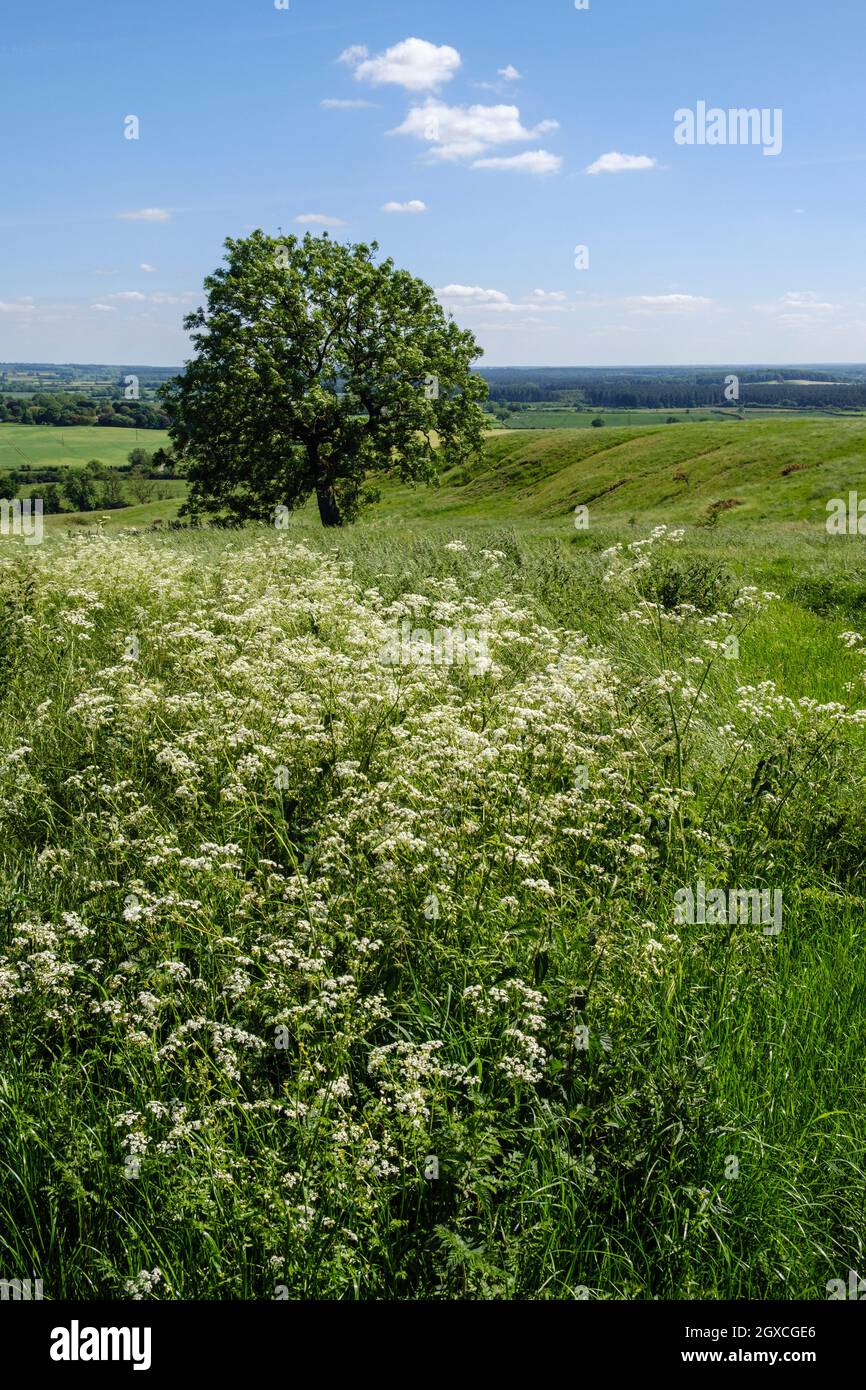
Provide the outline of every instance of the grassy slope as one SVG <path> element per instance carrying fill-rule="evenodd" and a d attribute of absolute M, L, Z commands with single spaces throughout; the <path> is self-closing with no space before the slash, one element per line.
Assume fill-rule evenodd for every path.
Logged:
<path fill-rule="evenodd" d="M 544 520 L 561 517 L 583 502 L 600 522 L 634 516 L 642 522 L 697 523 L 713 501 L 735 498 L 744 504 L 735 510 L 737 521 L 825 521 L 825 501 L 866 482 L 866 420 L 770 420 L 580 431 L 560 430 L 531 434 L 504 431 L 491 438 L 479 463 L 444 471 L 438 492 L 396 488 L 387 492 L 385 507 L 427 516 L 439 514 Z M 782 476 L 793 465 L 798 471 Z M 687 482 L 673 476 L 685 473 Z"/>

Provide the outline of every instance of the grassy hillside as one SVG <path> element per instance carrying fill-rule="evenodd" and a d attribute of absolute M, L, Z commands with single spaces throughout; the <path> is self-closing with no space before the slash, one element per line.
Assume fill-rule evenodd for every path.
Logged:
<path fill-rule="evenodd" d="M 589 506 L 591 523 L 634 519 L 640 522 L 699 523 L 712 503 L 731 499 L 740 504 L 721 516 L 719 526 L 766 521 L 825 523 L 827 500 L 858 487 L 866 494 L 866 419 L 816 420 L 755 420 L 579 431 L 501 432 L 490 438 L 480 463 L 444 471 L 439 490 L 395 488 L 387 492 L 386 507 L 422 516 L 444 515 L 546 520 L 564 517 L 579 503 Z"/>
<path fill-rule="evenodd" d="M 703 524 L 713 503 L 736 503 L 717 517 L 720 530 L 759 522 L 824 527 L 827 500 L 858 488 L 866 495 L 866 419 L 798 419 L 689 421 L 677 426 L 647 425 L 595 430 L 492 431 L 479 463 L 444 469 L 437 489 L 384 483 L 381 504 L 365 515 L 366 526 L 394 518 L 501 521 L 558 529 L 579 503 L 589 507 L 590 528 L 635 523 Z M 34 465 L 73 466 L 97 457 L 110 466 L 123 464 L 135 444 L 152 451 L 169 443 L 165 432 L 128 430 L 0 425 L 0 467 L 19 468 L 26 460 Z M 176 516 L 177 501 L 124 510 L 113 518 L 113 526 L 148 524 L 148 520 Z"/>

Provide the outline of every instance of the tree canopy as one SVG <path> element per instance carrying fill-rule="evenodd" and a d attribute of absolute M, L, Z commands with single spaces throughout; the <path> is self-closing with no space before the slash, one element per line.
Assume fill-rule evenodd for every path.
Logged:
<path fill-rule="evenodd" d="M 480 450 L 484 426 L 479 404 L 487 396 L 486 384 L 471 368 L 481 351 L 473 335 L 447 317 L 430 286 L 387 260 L 376 263 L 377 244 L 343 245 L 325 235 L 273 238 L 258 230 L 245 238 L 227 240 L 225 263 L 204 281 L 208 305 L 185 317 L 195 355 L 163 391 L 175 454 L 188 464 L 189 495 L 186 512 L 226 512 L 240 518 L 268 519 L 280 505 L 294 510 L 315 493 L 323 525 L 335 526 L 353 518 L 362 504 L 374 497 L 368 476 L 392 470 L 405 481 L 432 481 L 437 474 L 439 453 L 451 463 L 465 461 Z"/>

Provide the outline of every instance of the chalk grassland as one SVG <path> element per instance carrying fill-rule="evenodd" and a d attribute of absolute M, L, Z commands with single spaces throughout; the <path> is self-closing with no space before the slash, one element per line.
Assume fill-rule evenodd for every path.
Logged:
<path fill-rule="evenodd" d="M 441 490 L 396 488 L 386 494 L 385 505 L 420 516 L 530 518 L 538 522 L 562 518 L 577 505 L 586 504 L 595 522 L 654 520 L 698 524 L 714 502 L 736 502 L 719 524 L 749 522 L 810 523 L 822 529 L 826 518 L 826 501 L 859 486 L 866 497 L 866 420 L 777 421 L 773 420 L 581 431 L 501 432 L 491 438 L 479 463 L 444 472 Z"/>
<path fill-rule="evenodd" d="M 304 512 L 285 530 L 170 532 L 53 525 L 43 546 L 0 543 L 0 1260 L 4 1277 L 43 1278 L 46 1297 L 281 1298 L 827 1298 L 827 1283 L 863 1266 L 866 943 L 863 680 L 866 621 L 866 537 L 826 535 L 824 502 L 863 484 L 863 427 L 849 421 L 708 426 L 493 439 L 486 460 L 433 492 L 386 487 L 381 510 L 347 533 L 324 534 Z M 754 923 L 678 925 L 675 894 L 701 881 L 709 888 L 780 890 L 784 909 L 778 937 Z M 383 647 L 407 619 L 419 634 L 445 627 L 487 633 L 490 666 L 380 663 Z M 681 541 L 664 532 L 645 546 L 655 521 L 686 523 Z M 709 506 L 730 496 L 743 502 L 704 526 Z M 589 531 L 572 526 L 576 504 L 589 503 Z"/>

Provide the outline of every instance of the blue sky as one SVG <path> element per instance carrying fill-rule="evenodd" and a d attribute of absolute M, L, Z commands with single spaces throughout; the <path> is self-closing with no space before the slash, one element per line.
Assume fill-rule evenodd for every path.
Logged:
<path fill-rule="evenodd" d="M 382 251 L 435 286 L 459 322 L 475 330 L 489 366 L 866 361 L 866 142 L 863 75 L 866 23 L 863 0 L 725 0 L 591 0 L 586 11 L 565 0 L 290 0 L 286 11 L 269 0 L 89 0 L 84 6 L 45 0 L 5 10 L 0 38 L 0 108 L 5 147 L 0 192 L 0 359 L 178 365 L 188 353 L 182 314 L 201 300 L 201 279 L 219 263 L 223 238 L 252 230 L 322 230 L 347 241 L 378 239 Z M 761 144 L 677 144 L 674 112 L 707 108 L 781 110 L 781 151 L 766 155 Z M 132 114 L 141 122 L 137 141 L 125 138 L 124 122 Z M 575 246 L 588 247 L 589 269 L 575 268 Z"/>

